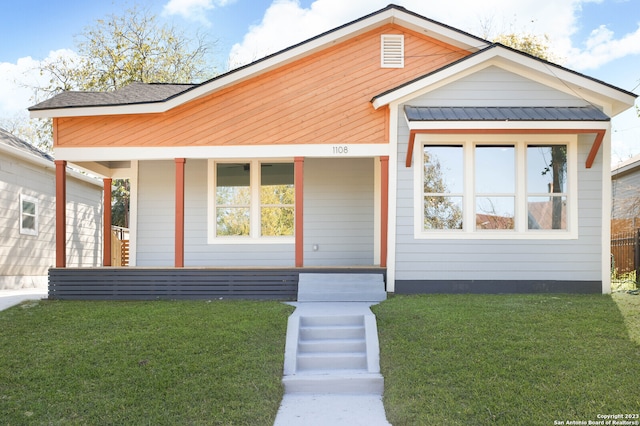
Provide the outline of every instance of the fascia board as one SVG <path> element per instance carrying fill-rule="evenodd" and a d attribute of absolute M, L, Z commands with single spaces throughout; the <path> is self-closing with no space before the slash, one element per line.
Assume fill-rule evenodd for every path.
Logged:
<path fill-rule="evenodd" d="M 583 98 L 589 102 L 604 107 L 609 105 L 611 109 L 608 113 L 613 117 L 634 105 L 636 97 L 615 88 L 573 72 L 536 59 L 523 56 L 516 52 L 497 46 L 499 54 L 496 64 L 502 68 L 518 72 L 524 76 L 574 96 Z"/>
<path fill-rule="evenodd" d="M 491 43 L 456 30 L 443 24 L 439 24 L 432 21 L 426 21 L 420 17 L 393 10 L 395 15 L 392 22 L 400 26 L 405 27 L 418 33 L 451 45 L 471 52 L 475 52 L 490 45 Z"/>
<path fill-rule="evenodd" d="M 70 148 L 66 147 L 54 148 L 56 158 L 65 160 L 74 163 L 80 163 L 98 161 L 123 161 L 146 160 L 172 160 L 176 158 L 199 159 L 246 159 L 250 158 L 277 159 L 299 157 L 316 157 L 367 158 L 389 154 L 390 149 L 388 144 L 353 144 L 345 143 L 344 146 L 348 147 L 348 154 L 334 154 L 335 145 L 325 144 L 310 144 L 288 145 L 206 146 L 143 147 L 110 147 Z"/>
<path fill-rule="evenodd" d="M 127 114 L 144 114 L 163 113 L 181 105 L 287 64 L 385 24 L 396 24 L 475 53 L 480 47 L 486 47 L 488 43 L 483 44 L 481 40 L 436 23 L 393 8 L 382 12 L 354 22 L 298 44 L 257 61 L 253 64 L 233 70 L 199 86 L 189 90 L 166 101 L 160 102 L 110 106 L 74 107 L 30 111 L 30 118 L 37 118 L 114 115 Z"/>
<path fill-rule="evenodd" d="M 366 31 L 384 22 L 384 20 L 370 18 L 354 24 L 357 28 L 352 26 L 337 30 L 321 38 L 315 39 L 259 61 L 252 65 L 233 70 L 167 101 L 160 102 L 110 106 L 76 107 L 29 111 L 31 118 L 71 117 L 80 116 L 91 116 L 164 113 L 176 107 L 279 67 L 305 56 L 312 54 L 331 45 Z M 385 19 L 390 22 L 390 16 Z"/>
<path fill-rule="evenodd" d="M 499 46 L 495 46 L 452 66 L 446 67 L 411 84 L 374 99 L 373 107 L 377 109 L 390 103 L 402 103 L 436 89 L 444 85 L 478 71 L 491 65 L 495 65 L 574 96 L 583 98 L 589 102 L 604 107 L 610 106 L 605 112 L 611 116 L 615 116 L 634 105 L 635 97 L 614 88 L 566 70 L 523 55 L 511 50 Z"/>

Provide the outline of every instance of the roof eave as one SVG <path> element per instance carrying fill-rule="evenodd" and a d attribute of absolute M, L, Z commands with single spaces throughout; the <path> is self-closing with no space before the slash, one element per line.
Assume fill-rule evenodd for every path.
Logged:
<path fill-rule="evenodd" d="M 375 109 L 394 103 L 400 103 L 405 102 L 417 93 L 450 79 L 454 80 L 477 68 L 493 64 L 507 68 L 518 68 L 545 77 L 550 81 L 557 80 L 562 83 L 558 85 L 558 89 L 569 90 L 574 96 L 598 100 L 599 105 L 607 104 L 610 108 L 609 115 L 614 116 L 626 110 L 634 105 L 637 95 L 584 75 L 498 44 L 494 44 L 489 47 L 474 54 L 468 56 L 406 84 L 376 96 L 371 101 Z M 577 93 L 576 88 L 584 89 L 585 93 Z"/>
<path fill-rule="evenodd" d="M 14 157 L 36 166 L 42 167 L 48 169 L 55 170 L 55 164 L 53 161 L 43 158 L 6 144 L 0 142 L 0 152 Z M 86 175 L 80 173 L 70 169 L 67 169 L 67 174 L 68 176 L 85 182 L 102 188 L 103 183 L 96 178 Z"/>
<path fill-rule="evenodd" d="M 119 105 L 91 106 L 72 106 L 42 109 L 29 109 L 31 118 L 41 118 L 128 114 L 162 113 L 188 102 L 282 66 L 380 26 L 388 24 L 396 24 L 469 51 L 474 52 L 489 45 L 487 41 L 441 23 L 434 21 L 395 5 L 390 5 L 385 8 L 280 51 L 216 77 L 197 86 L 186 90 L 164 101 Z"/>

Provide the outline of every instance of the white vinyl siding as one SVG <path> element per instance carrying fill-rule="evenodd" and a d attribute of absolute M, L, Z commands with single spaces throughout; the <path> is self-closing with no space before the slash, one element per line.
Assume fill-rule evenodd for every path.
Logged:
<path fill-rule="evenodd" d="M 38 236 L 38 221 L 39 203 L 36 198 L 20 194 L 19 198 L 20 220 L 20 234 L 27 235 Z"/>
<path fill-rule="evenodd" d="M 5 280 L 20 285 L 20 277 L 44 277 L 46 281 L 47 269 L 55 265 L 55 172 L 53 162 L 50 168 L 39 165 L 8 155 L 0 154 L 0 290 Z M 72 267 L 85 267 L 100 266 L 102 259 L 102 188 L 99 181 L 95 185 L 67 176 L 67 266 Z M 25 235 L 20 233 L 20 194 L 29 199 L 36 200 L 38 205 L 38 235 Z"/>

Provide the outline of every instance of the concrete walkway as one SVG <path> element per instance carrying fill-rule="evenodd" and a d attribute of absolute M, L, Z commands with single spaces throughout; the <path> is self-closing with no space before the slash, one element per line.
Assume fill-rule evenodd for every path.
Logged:
<path fill-rule="evenodd" d="M 47 288 L 25 288 L 23 289 L 0 290 L 0 311 L 28 300 L 37 300 L 49 297 Z"/>
<path fill-rule="evenodd" d="M 333 395 L 323 394 L 316 395 L 300 394 L 289 394 L 284 396 L 275 421 L 274 426 L 338 426 L 342 425 L 359 426 L 387 426 L 391 425 L 386 419 L 383 403 L 380 396 L 372 395 L 343 395 L 337 394 Z"/>

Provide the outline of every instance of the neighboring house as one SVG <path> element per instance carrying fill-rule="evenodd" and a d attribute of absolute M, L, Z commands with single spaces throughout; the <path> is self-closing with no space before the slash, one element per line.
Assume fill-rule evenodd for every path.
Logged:
<path fill-rule="evenodd" d="M 393 5 L 198 85 L 134 84 L 111 93 L 65 92 L 30 108 L 32 117 L 53 117 L 56 157 L 109 178 L 131 178 L 130 267 L 76 272 L 61 258 L 52 272 L 56 287 L 79 277 L 96 285 L 82 289 L 86 297 L 115 297 L 110 287 L 142 299 L 159 294 L 160 286 L 169 285 L 165 297 L 207 297 L 211 294 L 238 295 L 231 287 L 252 283 L 246 295 L 273 298 L 278 289 L 293 298 L 298 272 L 315 270 L 378 271 L 385 274 L 387 291 L 399 293 L 434 292 L 610 292 L 609 263 L 610 181 L 610 119 L 633 105 L 636 95 L 579 73 L 452 28 Z"/>
<path fill-rule="evenodd" d="M 55 176 L 56 168 L 52 157 L 0 128 L 0 290 L 47 286 L 47 272 L 55 263 L 56 253 L 55 234 L 55 211 L 56 191 Z M 70 232 L 66 237 L 67 257 L 69 266 L 99 266 L 102 261 L 102 182 L 67 169 L 67 188 L 66 217 Z"/>
<path fill-rule="evenodd" d="M 629 232 L 640 228 L 640 154 L 621 163 L 614 168 L 611 173 L 612 185 L 612 234 L 617 234 L 623 232 Z"/>

